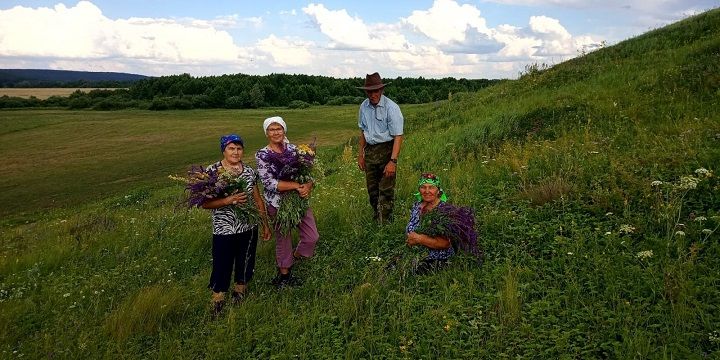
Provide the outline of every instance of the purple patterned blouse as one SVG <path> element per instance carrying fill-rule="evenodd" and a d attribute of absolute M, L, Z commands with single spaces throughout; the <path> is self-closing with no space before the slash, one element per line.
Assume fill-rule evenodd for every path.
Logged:
<path fill-rule="evenodd" d="M 257 151 L 255 156 L 257 164 L 257 169 L 261 181 L 263 185 L 263 195 L 267 203 L 275 208 L 279 208 L 280 198 L 280 191 L 277 190 L 279 179 L 277 179 L 273 176 L 273 172 L 277 172 L 277 169 L 274 169 L 274 165 L 262 160 L 260 154 L 263 153 L 269 153 L 273 151 L 267 146 Z M 288 143 L 286 145 L 288 149 L 295 151 L 296 147 L 295 145 Z"/>
<path fill-rule="evenodd" d="M 412 207 L 410 219 L 406 228 L 406 235 L 414 231 L 420 226 L 421 212 L 421 202 L 417 201 Z M 451 245 L 448 249 L 439 250 L 435 249 L 428 249 L 429 251 L 427 258 L 437 260 L 447 260 L 456 253 Z"/>

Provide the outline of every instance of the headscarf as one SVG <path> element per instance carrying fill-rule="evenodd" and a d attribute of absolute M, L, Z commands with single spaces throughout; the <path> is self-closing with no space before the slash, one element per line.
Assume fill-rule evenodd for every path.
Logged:
<path fill-rule="evenodd" d="M 282 126 L 284 130 L 285 134 L 287 134 L 287 126 L 284 120 L 279 116 L 274 116 L 272 117 L 266 118 L 263 123 L 263 129 L 265 134 L 267 134 L 267 130 L 269 126 L 273 123 L 276 123 Z M 289 142 L 286 135 L 283 141 L 286 143 L 290 143 Z"/>
<path fill-rule="evenodd" d="M 244 149 L 244 143 L 242 139 L 239 135 L 235 134 L 230 134 L 222 136 L 221 135 L 220 142 L 220 148 L 223 153 L 225 149 L 228 144 L 235 142 L 239 143 Z"/>
<path fill-rule="evenodd" d="M 420 178 L 417 185 L 418 189 L 425 184 L 431 184 L 439 189 L 440 197 L 441 202 L 447 202 L 447 197 L 441 186 L 441 182 L 439 177 L 432 173 L 423 173 Z M 422 201 L 422 198 L 418 190 L 418 192 L 414 194 L 418 201 Z"/>

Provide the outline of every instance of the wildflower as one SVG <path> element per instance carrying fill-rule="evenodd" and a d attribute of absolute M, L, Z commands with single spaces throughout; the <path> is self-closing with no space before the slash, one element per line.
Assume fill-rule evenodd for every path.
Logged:
<path fill-rule="evenodd" d="M 698 184 L 701 180 L 701 179 L 691 176 L 685 176 L 681 177 L 680 182 L 677 186 L 678 188 L 687 190 L 696 189 Z"/>
<path fill-rule="evenodd" d="M 186 178 L 173 175 L 168 175 L 168 178 L 172 180 L 181 182 L 186 183 L 188 183 L 188 179 L 186 179 Z"/>
<path fill-rule="evenodd" d="M 567 252 L 567 255 L 574 255 L 574 253 L 572 252 Z"/>
<path fill-rule="evenodd" d="M 676 230 L 675 235 L 680 236 L 684 236 L 686 235 L 684 231 L 677 231 Z"/>
<path fill-rule="evenodd" d="M 66 293 L 62 296 L 65 298 L 69 297 L 71 294 L 70 293 Z"/>
<path fill-rule="evenodd" d="M 599 154 L 599 152 L 597 151 L 590 151 L 590 154 Z"/>
<path fill-rule="evenodd" d="M 708 235 L 713 233 L 713 230 L 705 228 L 705 229 L 702 230 L 702 233 Z"/>
<path fill-rule="evenodd" d="M 707 218 L 703 216 L 699 216 L 695 218 L 694 221 L 700 221 L 700 222 L 708 220 L 707 219 Z"/>
<path fill-rule="evenodd" d="M 636 257 L 641 260 L 650 258 L 654 255 L 652 250 L 644 250 L 646 251 L 641 251 L 636 254 Z"/>
<path fill-rule="evenodd" d="M 652 181 L 651 184 L 652 187 L 657 187 L 663 184 L 663 182 L 658 180 L 654 180 L 656 181 Z"/>
<path fill-rule="evenodd" d="M 450 323 L 448 323 L 444 326 L 444 330 L 447 332 L 449 331 L 451 327 Z"/>
<path fill-rule="evenodd" d="M 378 262 L 382 261 L 382 258 L 377 256 L 367 256 L 369 257 L 365 257 L 365 260 Z"/>
<path fill-rule="evenodd" d="M 694 171 L 698 176 L 707 177 L 712 177 L 712 171 L 708 170 L 704 168 L 699 168 Z"/>
<path fill-rule="evenodd" d="M 627 224 L 625 224 L 620 226 L 619 232 L 622 234 L 632 234 L 637 229 L 631 225 Z"/>
<path fill-rule="evenodd" d="M 609 231 L 607 231 L 607 233 L 606 231 L 604 235 L 609 235 L 613 234 Z"/>
<path fill-rule="evenodd" d="M 720 344 L 720 331 L 716 330 L 711 333 L 708 333 L 708 340 L 712 343 L 716 344 Z"/>

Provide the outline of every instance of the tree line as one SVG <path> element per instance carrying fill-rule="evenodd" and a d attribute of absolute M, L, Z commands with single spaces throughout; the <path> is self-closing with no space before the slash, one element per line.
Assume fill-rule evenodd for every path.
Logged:
<path fill-rule="evenodd" d="M 220 108 L 237 109 L 268 107 L 281 107 L 300 108 L 317 105 L 359 104 L 365 97 L 364 92 L 356 87 L 363 85 L 364 78 L 352 78 L 340 79 L 322 76 L 295 74 L 246 75 L 240 74 L 200 77 L 193 77 L 187 74 L 142 79 L 134 82 L 128 88 L 109 90 L 98 89 L 87 92 L 78 91 L 66 97 L 54 96 L 44 100 L 31 97 L 29 99 L 5 96 L 0 97 L 0 108 L 37 107 L 62 107 L 73 109 L 113 110 L 130 108 L 155 110 Z M 459 79 L 451 78 L 435 79 L 398 77 L 394 79 L 384 79 L 391 84 L 385 88 L 385 94 L 398 103 L 424 103 L 447 99 L 449 94 L 460 92 L 473 92 L 501 81 L 488 79 Z"/>

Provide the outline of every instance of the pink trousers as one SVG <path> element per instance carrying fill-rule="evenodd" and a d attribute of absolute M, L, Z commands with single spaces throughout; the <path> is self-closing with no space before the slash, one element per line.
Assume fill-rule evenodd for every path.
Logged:
<path fill-rule="evenodd" d="M 309 257 L 313 256 L 315 247 L 319 237 L 316 224 L 312 210 L 309 207 L 297 228 L 299 231 L 299 241 L 295 250 L 299 254 L 304 257 Z M 276 260 L 278 268 L 290 268 L 293 264 L 293 260 L 292 231 L 284 235 L 276 228 L 272 228 L 276 241 Z M 277 214 L 277 209 L 268 204 L 268 213 L 272 218 Z"/>

